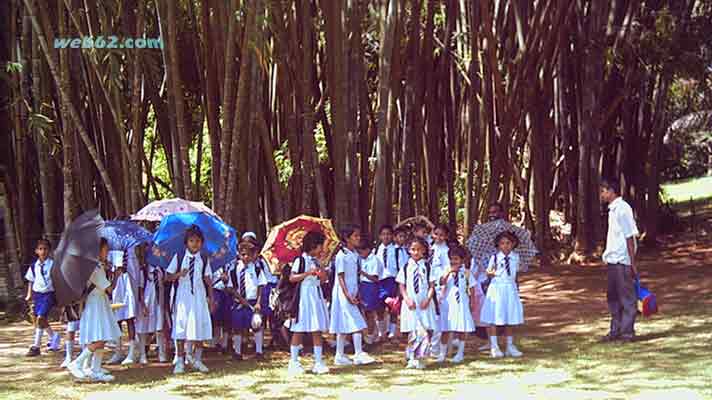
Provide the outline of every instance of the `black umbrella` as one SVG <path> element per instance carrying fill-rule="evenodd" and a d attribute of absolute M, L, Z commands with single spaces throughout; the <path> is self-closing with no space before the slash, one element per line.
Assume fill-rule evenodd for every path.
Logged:
<path fill-rule="evenodd" d="M 67 305 L 80 299 L 87 285 L 88 280 L 97 265 L 100 241 L 100 233 L 104 226 L 104 222 L 99 213 L 95 208 L 84 213 L 66 227 L 59 244 L 54 253 L 54 266 L 51 271 L 52 280 L 55 290 L 56 299 L 59 306 Z"/>

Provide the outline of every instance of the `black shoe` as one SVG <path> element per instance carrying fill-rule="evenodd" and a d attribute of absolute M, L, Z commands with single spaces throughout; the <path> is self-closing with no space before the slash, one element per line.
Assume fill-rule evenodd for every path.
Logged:
<path fill-rule="evenodd" d="M 604 336 L 598 340 L 602 343 L 611 343 L 620 340 L 620 337 L 618 336 L 614 336 L 610 334 L 608 334 Z"/>
<path fill-rule="evenodd" d="M 618 340 L 622 343 L 631 343 L 635 341 L 635 337 L 633 336 L 621 336 Z"/>
<path fill-rule="evenodd" d="M 235 361 L 241 361 L 243 360 L 243 356 L 240 354 L 233 353 L 232 358 Z"/>
<path fill-rule="evenodd" d="M 26 355 L 28 357 L 35 357 L 40 355 L 41 353 L 39 348 L 35 346 L 31 346 Z"/>

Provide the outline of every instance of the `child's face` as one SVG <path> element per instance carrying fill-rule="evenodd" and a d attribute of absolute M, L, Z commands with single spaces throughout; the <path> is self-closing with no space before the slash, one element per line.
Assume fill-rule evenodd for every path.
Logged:
<path fill-rule="evenodd" d="M 505 254 L 509 254 L 512 251 L 514 243 L 508 238 L 506 237 L 502 237 L 498 243 L 498 246 L 499 250 Z"/>
<path fill-rule="evenodd" d="M 359 244 L 361 240 L 361 234 L 360 230 L 355 230 L 347 239 L 346 243 L 348 248 L 353 248 Z"/>
<path fill-rule="evenodd" d="M 202 240 L 200 237 L 196 236 L 190 236 L 187 240 L 186 246 L 191 253 L 195 253 L 199 252 L 202 247 Z"/>
<path fill-rule="evenodd" d="M 390 244 L 393 240 L 393 232 L 389 229 L 383 229 L 379 235 L 380 242 L 386 245 Z"/>
<path fill-rule="evenodd" d="M 395 236 L 395 240 L 398 245 L 403 245 L 405 242 L 407 238 L 405 232 L 400 231 L 402 232 L 398 232 Z"/>
<path fill-rule="evenodd" d="M 255 252 L 251 252 L 247 250 L 244 250 L 240 252 L 240 257 L 241 261 L 245 264 L 248 264 L 254 262 L 256 258 L 256 254 Z"/>
<path fill-rule="evenodd" d="M 463 266 L 464 262 L 464 260 L 459 256 L 455 255 L 450 257 L 450 263 L 452 268 L 458 270 L 456 269 L 460 269 Z"/>
<path fill-rule="evenodd" d="M 35 253 L 39 259 L 43 261 L 44 260 L 48 257 L 49 253 L 49 248 L 46 244 L 42 243 L 36 246 Z"/>
<path fill-rule="evenodd" d="M 418 238 L 422 238 L 424 239 L 426 237 L 427 233 L 426 229 L 421 227 L 414 230 L 414 236 L 416 236 Z"/>
<path fill-rule="evenodd" d="M 416 261 L 418 261 L 424 258 L 425 253 L 426 249 L 421 244 L 417 242 L 413 242 L 410 247 L 410 254 L 412 258 Z"/>
<path fill-rule="evenodd" d="M 100 246 L 99 253 L 98 258 L 99 256 L 99 260 L 104 261 L 106 261 L 108 256 L 109 248 L 107 245 L 102 245 L 104 246 Z"/>
<path fill-rule="evenodd" d="M 435 242 L 439 244 L 444 243 L 447 239 L 447 233 L 442 229 L 436 229 L 433 233 L 433 238 Z"/>
<path fill-rule="evenodd" d="M 321 244 L 319 245 L 308 253 L 310 256 L 314 257 L 318 257 L 322 254 L 323 250 L 323 244 Z"/>
<path fill-rule="evenodd" d="M 367 258 L 370 254 L 370 249 L 366 248 L 364 249 L 358 249 L 357 251 L 361 258 Z"/>

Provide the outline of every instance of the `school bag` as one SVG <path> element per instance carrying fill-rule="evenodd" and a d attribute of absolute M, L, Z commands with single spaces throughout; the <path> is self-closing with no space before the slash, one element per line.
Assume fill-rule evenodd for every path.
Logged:
<path fill-rule="evenodd" d="M 291 266 L 287 265 L 282 268 L 280 279 L 277 285 L 277 312 L 288 318 L 293 318 L 298 319 L 298 315 L 300 296 L 300 290 L 301 282 L 293 283 L 290 281 L 291 271 Z M 297 258 L 298 266 L 297 274 L 301 274 L 304 273 L 305 267 L 305 262 L 304 257 L 300 256 Z"/>
<path fill-rule="evenodd" d="M 175 309 L 175 305 L 177 297 L 177 292 L 180 279 L 176 279 L 172 284 L 172 289 L 173 297 L 171 302 L 166 304 L 170 304 L 169 310 L 172 314 Z M 177 259 L 178 266 L 177 267 L 177 272 L 180 272 L 180 268 L 183 260 L 185 256 L 186 250 L 184 249 L 177 254 L 178 258 Z M 206 255 L 199 251 L 199 255 L 203 264 L 203 268 L 208 268 L 208 260 Z M 201 276 L 201 280 L 205 288 L 205 294 L 209 293 L 207 284 Z"/>
<path fill-rule="evenodd" d="M 644 317 L 648 317 L 658 312 L 658 308 L 657 301 L 655 294 L 653 293 L 645 287 L 641 285 L 640 280 L 637 275 L 635 278 L 635 287 L 637 295 L 637 309 Z"/>

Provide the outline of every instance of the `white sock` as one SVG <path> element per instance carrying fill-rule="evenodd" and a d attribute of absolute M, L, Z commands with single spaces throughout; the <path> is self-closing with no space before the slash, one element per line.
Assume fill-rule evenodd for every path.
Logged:
<path fill-rule="evenodd" d="M 87 345 L 80 354 L 74 361 L 75 363 L 81 367 L 82 365 L 85 360 L 93 355 L 93 353 L 89 348 Z"/>
<path fill-rule="evenodd" d="M 394 323 L 390 323 L 389 326 L 389 334 L 391 334 L 395 335 L 396 331 L 396 324 Z"/>
<path fill-rule="evenodd" d="M 94 353 L 92 361 L 92 372 L 96 374 L 100 373 L 101 371 L 101 367 L 104 350 L 103 349 L 99 349 L 94 352 Z"/>
<path fill-rule="evenodd" d="M 463 340 L 459 340 L 458 343 L 458 350 L 457 354 L 460 356 L 464 356 L 465 345 L 465 341 Z"/>
<path fill-rule="evenodd" d="M 147 338 L 148 334 L 139 334 L 139 345 L 141 359 L 146 357 L 146 346 Z"/>
<path fill-rule="evenodd" d="M 194 349 L 194 355 L 195 353 L 194 359 L 199 362 L 202 362 L 203 346 L 201 345 L 199 346 L 195 346 Z"/>
<path fill-rule="evenodd" d="M 354 333 L 353 335 L 354 349 L 354 353 L 357 355 L 361 353 L 362 353 L 362 335 L 359 331 L 359 333 Z"/>
<path fill-rule="evenodd" d="M 47 328 L 45 328 L 46 333 L 47 331 L 48 337 L 51 341 L 55 333 L 52 329 L 51 326 L 48 325 Z"/>
<path fill-rule="evenodd" d="M 229 337 L 227 332 L 224 332 L 221 338 L 221 342 L 220 340 L 221 345 L 223 348 L 227 348 L 228 342 Z"/>
<path fill-rule="evenodd" d="M 259 354 L 263 353 L 264 332 L 264 330 L 261 330 L 256 333 L 255 334 L 255 341 L 256 353 L 260 353 Z"/>
<path fill-rule="evenodd" d="M 135 349 L 136 345 L 136 340 L 133 339 L 128 342 L 129 347 L 128 351 L 127 358 L 133 360 L 134 358 Z"/>
<path fill-rule="evenodd" d="M 35 331 L 34 343 L 33 346 L 39 348 L 40 348 L 41 344 L 41 340 L 44 332 L 44 330 L 40 328 L 37 328 Z"/>
<path fill-rule="evenodd" d="M 233 345 L 235 353 L 236 354 L 241 354 L 242 335 L 234 335 L 233 338 Z"/>
<path fill-rule="evenodd" d="M 185 341 L 184 346 L 187 359 L 188 357 L 193 359 L 193 345 L 192 341 Z"/>
<path fill-rule="evenodd" d="M 297 361 L 298 363 L 299 351 L 299 346 L 291 345 L 290 347 L 290 351 L 291 361 L 296 363 Z"/>
<path fill-rule="evenodd" d="M 321 364 L 322 362 L 322 350 L 323 350 L 322 346 L 314 346 L 314 354 L 315 364 Z"/>
<path fill-rule="evenodd" d="M 344 355 L 345 341 L 345 335 L 341 334 L 337 334 L 336 340 L 337 344 L 336 356 L 342 356 Z"/>
<path fill-rule="evenodd" d="M 162 333 L 156 333 L 156 340 L 158 347 L 159 351 L 159 355 L 161 355 L 165 356 L 165 346 L 166 344 Z"/>
<path fill-rule="evenodd" d="M 507 336 L 506 339 L 507 347 L 511 347 L 513 344 L 513 336 Z"/>
<path fill-rule="evenodd" d="M 65 358 L 71 360 L 73 356 L 73 340 L 65 340 Z"/>
<path fill-rule="evenodd" d="M 498 340 L 497 336 L 490 336 L 490 340 L 491 348 L 498 348 Z"/>

